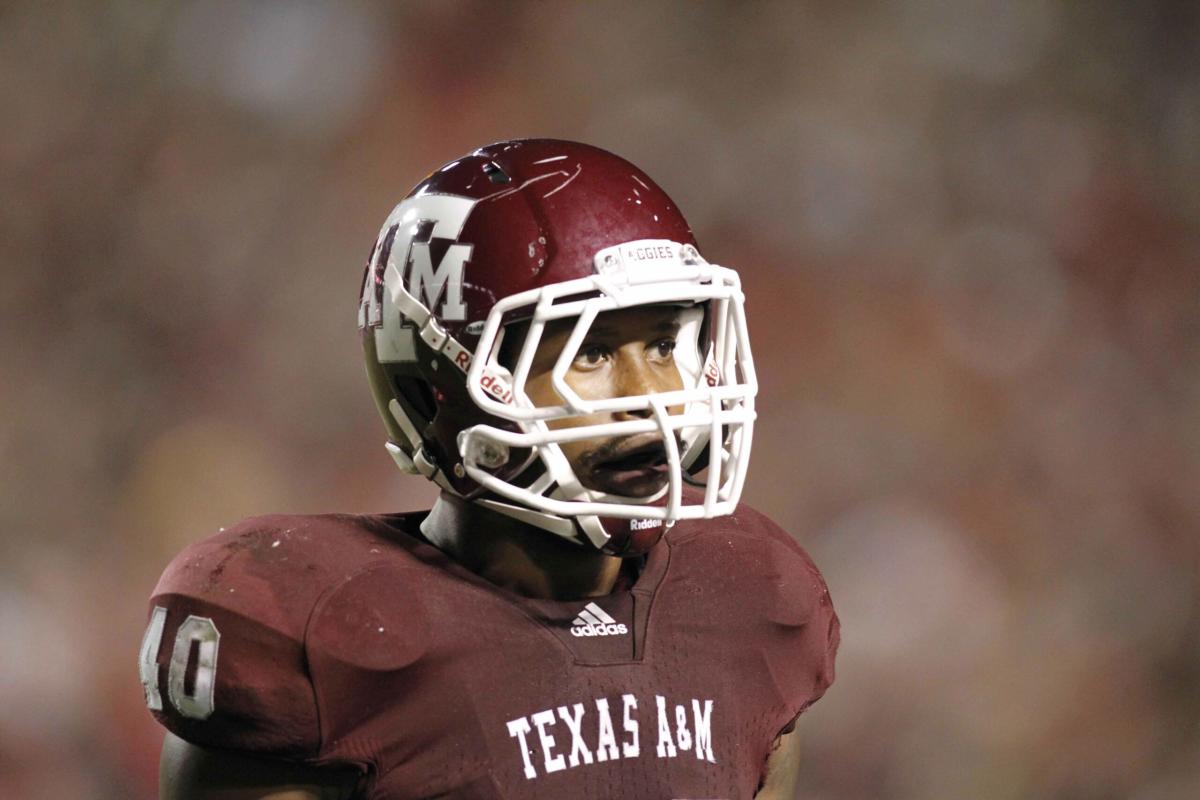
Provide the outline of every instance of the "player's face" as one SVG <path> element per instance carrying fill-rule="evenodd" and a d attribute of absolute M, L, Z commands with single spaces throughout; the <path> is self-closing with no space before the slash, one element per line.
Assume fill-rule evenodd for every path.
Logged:
<path fill-rule="evenodd" d="M 596 400 L 657 393 L 684 388 L 673 354 L 680 326 L 679 310 L 665 305 L 608 312 L 597 317 L 566 374 L 565 381 L 584 400 Z M 585 488 L 632 497 L 643 497 L 659 492 L 669 479 L 663 440 L 658 432 L 628 436 L 566 442 L 559 445 Z M 560 405 L 563 401 L 552 386 L 551 371 L 570 335 L 574 323 L 547 326 L 534 358 L 525 390 L 537 406 Z M 563 428 L 650 417 L 650 410 L 608 412 L 549 422 L 550 427 Z M 670 413 L 678 413 L 683 409 L 671 408 Z"/>

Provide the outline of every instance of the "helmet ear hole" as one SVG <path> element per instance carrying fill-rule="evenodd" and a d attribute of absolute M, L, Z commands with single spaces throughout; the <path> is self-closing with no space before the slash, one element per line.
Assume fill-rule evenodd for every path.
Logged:
<path fill-rule="evenodd" d="M 394 388 L 398 396 L 423 419 L 427 422 L 432 421 L 437 413 L 437 404 L 432 391 L 428 383 L 422 380 L 398 376 L 393 379 Z"/>
<path fill-rule="evenodd" d="M 483 166 L 483 170 L 493 184 L 506 184 L 511 182 L 511 177 L 501 169 L 501 167 L 493 161 L 490 161 Z"/>

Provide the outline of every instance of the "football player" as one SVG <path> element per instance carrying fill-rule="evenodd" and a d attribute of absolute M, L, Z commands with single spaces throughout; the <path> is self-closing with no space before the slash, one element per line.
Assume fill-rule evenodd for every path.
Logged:
<path fill-rule="evenodd" d="M 436 170 L 396 206 L 383 225 L 367 264 L 358 315 L 370 384 L 390 437 L 386 447 L 402 471 L 434 480 L 442 492 L 432 511 L 376 515 L 272 516 L 250 519 L 186 549 L 166 570 L 153 594 L 139 663 L 148 706 L 169 732 L 162 755 L 161 796 L 172 800 L 362 798 L 790 798 L 796 769 L 795 721 L 832 682 L 839 625 L 819 571 L 790 535 L 739 502 L 750 454 L 757 388 L 738 273 L 705 261 L 683 216 L 663 191 L 637 167 L 598 148 L 562 141 L 521 139 L 483 147 Z"/>

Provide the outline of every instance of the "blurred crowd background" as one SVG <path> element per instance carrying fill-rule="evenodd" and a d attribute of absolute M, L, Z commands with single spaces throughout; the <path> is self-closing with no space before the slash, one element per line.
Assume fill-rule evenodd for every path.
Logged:
<path fill-rule="evenodd" d="M 387 211 L 432 168 L 487 141 L 528 135 L 581 139 L 625 155 L 659 180 L 691 220 L 707 257 L 742 270 L 763 388 L 748 500 L 787 527 L 823 567 L 844 625 L 837 684 L 803 719 L 805 799 L 1200 798 L 1200 8 L 1193 2 L 898 0 L 891 2 L 425 2 L 12 2 L 0 5 L 0 707 L 0 798 L 153 799 L 161 732 L 146 711 L 135 665 L 151 588 L 180 547 L 250 513 L 418 509 L 433 498 L 428 486 L 393 469 L 363 375 L 354 317 L 362 266 Z"/>

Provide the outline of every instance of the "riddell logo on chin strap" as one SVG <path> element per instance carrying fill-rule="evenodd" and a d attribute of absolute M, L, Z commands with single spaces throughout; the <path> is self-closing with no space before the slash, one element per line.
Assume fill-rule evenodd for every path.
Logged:
<path fill-rule="evenodd" d="M 594 602 L 587 604 L 573 621 L 570 631 L 575 637 L 585 637 L 619 635 L 628 633 L 627 625 L 618 623 Z"/>

